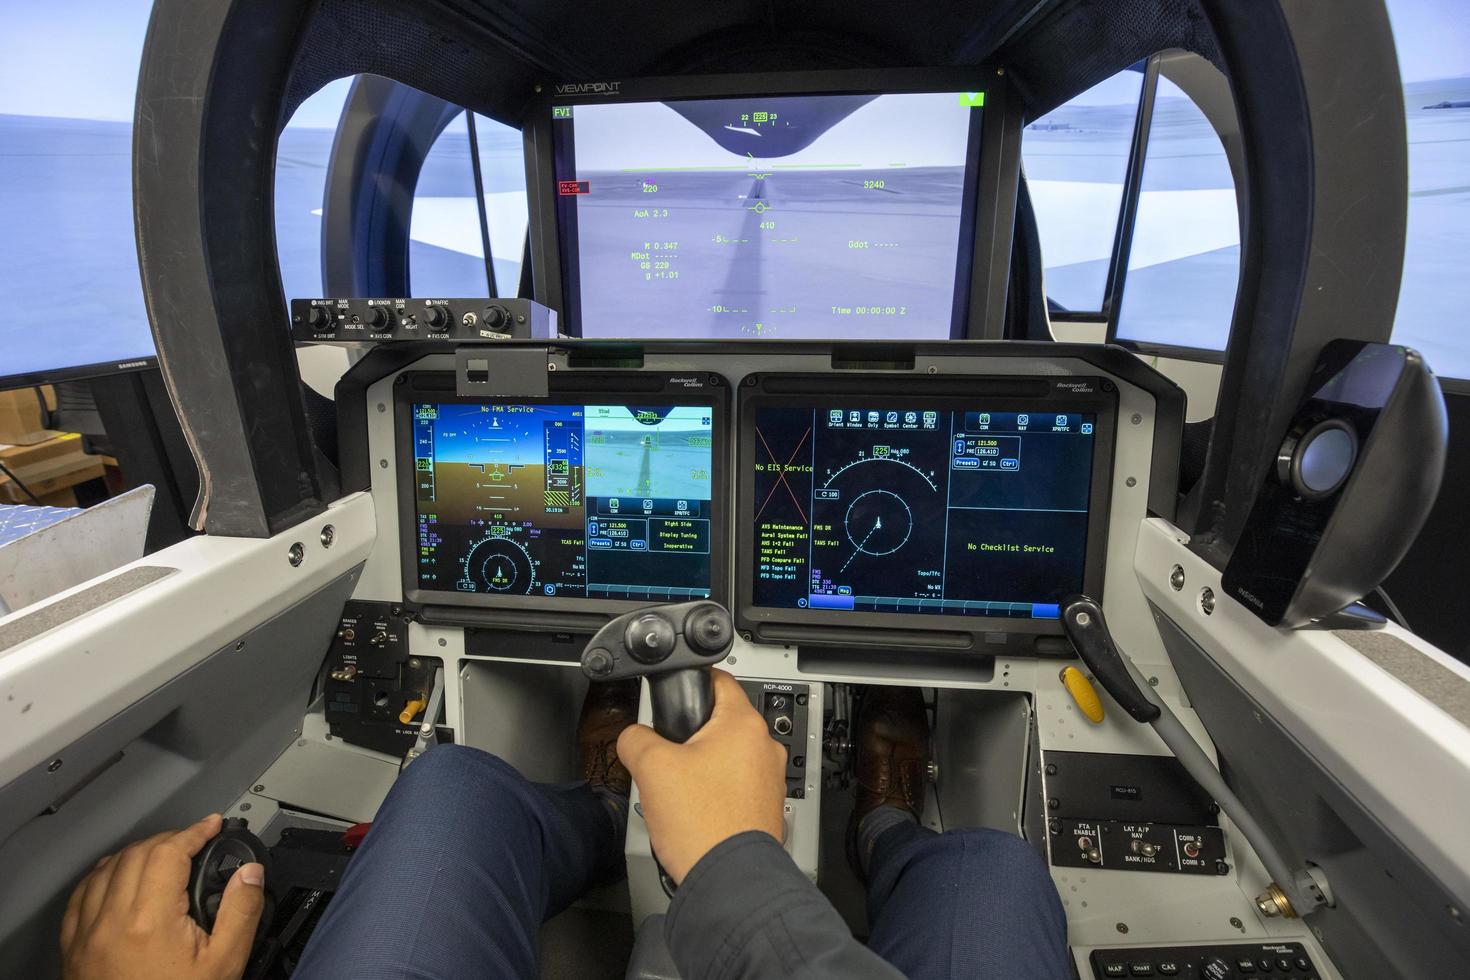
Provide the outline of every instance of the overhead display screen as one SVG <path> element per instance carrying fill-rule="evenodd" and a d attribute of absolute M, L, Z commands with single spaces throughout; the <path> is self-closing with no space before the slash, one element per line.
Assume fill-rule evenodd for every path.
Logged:
<path fill-rule="evenodd" d="M 946 338 L 963 334 L 973 253 L 978 159 L 985 92 L 947 92 L 777 96 L 551 105 L 556 211 L 568 329 L 584 337 Z"/>
<path fill-rule="evenodd" d="M 712 475 L 714 429 L 710 406 L 597 404 L 429 403 L 411 403 L 417 584 L 420 591 L 495 596 L 671 601 L 708 597 L 711 591 Z"/>
<path fill-rule="evenodd" d="M 755 606 L 853 612 L 1058 620 L 1060 599 L 1083 588 L 1088 543 L 1091 488 L 1099 418 L 1095 411 L 1019 410 L 998 399 L 996 404 L 864 399 L 860 396 L 829 404 L 756 408 L 753 458 L 755 503 L 752 600 Z"/>

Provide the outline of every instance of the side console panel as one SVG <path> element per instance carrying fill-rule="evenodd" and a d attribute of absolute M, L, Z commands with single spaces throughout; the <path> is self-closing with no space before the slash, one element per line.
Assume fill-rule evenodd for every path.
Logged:
<path fill-rule="evenodd" d="M 1236 978 L 1270 977 L 1285 980 L 1318 980 L 1321 976 L 1308 951 L 1299 943 L 1234 943 L 1190 946 L 1095 950 L 1091 955 L 1092 977 L 1096 980 L 1143 977 L 1179 977 L 1183 980 L 1232 980 Z"/>
<path fill-rule="evenodd" d="M 1172 757 L 1051 751 L 1044 752 L 1050 855 L 1053 866 L 1214 875 L 1229 873 L 1223 833 L 1217 822 L 1218 807 Z"/>
<path fill-rule="evenodd" d="M 49 760 L 0 788 L 0 861 L 8 871 L 0 882 L 0 962 L 14 965 L 5 975 L 59 976 L 57 932 L 70 890 L 98 858 L 146 835 L 186 825 L 241 794 L 301 733 L 301 694 L 309 688 L 334 616 L 357 581 L 354 569 L 241 633 L 74 741 L 56 744 Z M 200 620 L 198 607 L 174 604 L 169 615 L 180 621 Z M 189 551 L 191 541 L 174 547 Z"/>
<path fill-rule="evenodd" d="M 1158 626 L 1188 691 L 1211 693 L 1194 701 L 1219 748 L 1221 761 L 1235 791 L 1289 855 L 1313 861 L 1323 869 L 1337 898 L 1336 907 L 1320 909 L 1310 917 L 1311 925 L 1338 962 L 1349 965 L 1351 978 L 1395 978 L 1448 977 L 1462 974 L 1470 956 L 1470 930 L 1463 925 L 1457 898 L 1392 833 L 1316 759 L 1171 619 L 1156 611 Z"/>
<path fill-rule="evenodd" d="M 779 681 L 742 680 L 741 684 L 752 703 L 765 717 L 771 736 L 787 750 L 787 799 L 804 799 L 809 752 L 806 734 L 808 727 L 809 685 Z M 810 761 L 820 771 L 820 758 Z"/>
<path fill-rule="evenodd" d="M 435 670 L 441 666 L 440 659 L 410 655 L 408 640 L 409 617 L 395 604 L 354 600 L 345 606 L 329 652 L 324 685 L 326 718 L 332 735 L 350 743 L 400 757 L 413 744 L 428 701 Z"/>

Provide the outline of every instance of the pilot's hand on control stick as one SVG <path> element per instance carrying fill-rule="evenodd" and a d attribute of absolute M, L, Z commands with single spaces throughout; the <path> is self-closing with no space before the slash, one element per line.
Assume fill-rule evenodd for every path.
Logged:
<path fill-rule="evenodd" d="M 258 864 L 246 864 L 229 877 L 212 934 L 204 932 L 190 916 L 187 892 L 192 858 L 221 830 L 221 815 L 213 814 L 184 830 L 164 832 L 131 845 L 101 861 L 72 893 L 62 924 L 61 941 L 64 980 L 149 980 L 166 977 L 172 980 L 237 980 L 244 972 L 264 902 L 264 868 Z"/>
<path fill-rule="evenodd" d="M 636 782 L 654 850 L 665 870 L 677 884 L 710 849 L 735 834 L 752 830 L 766 832 L 779 841 L 783 838 L 787 750 L 770 736 L 764 717 L 754 708 L 734 676 L 712 668 L 714 701 L 711 719 L 684 744 L 667 741 L 645 725 L 628 726 L 619 739 L 616 751 Z"/>

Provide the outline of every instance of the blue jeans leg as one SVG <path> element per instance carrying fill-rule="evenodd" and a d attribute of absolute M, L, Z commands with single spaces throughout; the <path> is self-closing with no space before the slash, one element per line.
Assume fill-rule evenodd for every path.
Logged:
<path fill-rule="evenodd" d="M 868 946 L 912 980 L 1003 977 L 1007 980 L 1067 980 L 1072 976 L 1068 962 L 1065 914 L 1046 865 L 1020 837 L 990 829 L 957 830 L 939 834 L 909 819 L 888 828 L 876 840 L 869 864 L 868 910 L 871 930 Z"/>
<path fill-rule="evenodd" d="M 438 746 L 411 763 L 393 786 L 309 943 L 294 977 L 300 980 L 352 977 L 356 980 L 446 980 L 453 978 L 536 978 L 536 942 L 541 922 L 568 906 L 591 884 L 615 877 L 622 861 L 619 829 L 607 804 L 583 784 L 552 788 L 530 783 L 507 763 L 485 752 L 462 746 Z"/>

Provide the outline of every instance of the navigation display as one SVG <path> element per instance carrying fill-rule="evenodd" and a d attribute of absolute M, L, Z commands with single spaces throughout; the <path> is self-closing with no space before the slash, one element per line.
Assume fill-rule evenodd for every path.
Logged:
<path fill-rule="evenodd" d="M 707 597 L 711 595 L 712 472 L 715 430 L 710 405 L 638 404 L 447 403 L 413 401 L 410 406 L 414 488 L 416 582 L 419 590 L 499 596 L 665 601 Z"/>
<path fill-rule="evenodd" d="M 978 160 L 985 92 L 796 95 L 550 105 L 557 217 L 568 329 L 583 337 L 945 338 L 963 335 L 973 251 Z"/>
<path fill-rule="evenodd" d="M 896 400 L 857 396 L 822 403 L 757 407 L 754 420 L 753 604 L 757 606 L 832 611 L 1058 620 L 1060 599 L 1083 588 L 1099 413 L 1052 405 L 1044 412 L 1003 399 Z"/>

